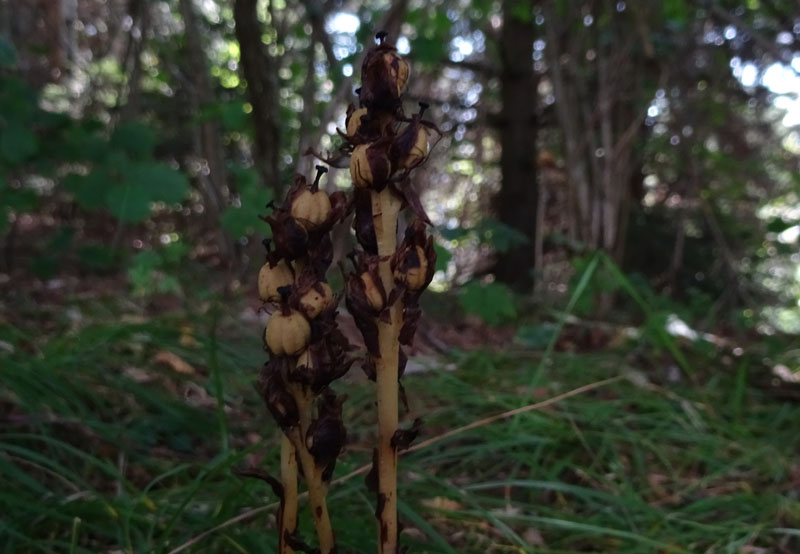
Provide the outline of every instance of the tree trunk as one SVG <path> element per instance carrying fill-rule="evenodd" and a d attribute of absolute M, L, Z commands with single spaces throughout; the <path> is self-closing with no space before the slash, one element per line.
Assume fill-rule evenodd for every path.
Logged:
<path fill-rule="evenodd" d="M 133 22 L 128 38 L 127 48 L 121 60 L 121 65 L 128 76 L 127 82 L 121 86 L 118 100 L 120 107 L 119 121 L 126 121 L 137 117 L 140 111 L 141 83 L 143 71 L 142 56 L 146 43 L 150 25 L 150 3 L 142 0 L 129 0 L 127 11 Z"/>
<path fill-rule="evenodd" d="M 527 243 L 515 246 L 506 252 L 499 254 L 495 269 L 497 279 L 521 290 L 529 289 L 533 282 L 533 271 L 535 266 L 536 220 L 538 197 L 538 188 L 535 162 L 537 129 L 536 112 L 536 82 L 532 58 L 535 35 L 532 17 L 532 2 L 517 2 L 513 0 L 505 0 L 504 5 L 504 24 L 500 45 L 502 68 L 501 72 L 502 110 L 500 125 L 502 189 L 494 198 L 494 210 L 497 218 L 505 224 L 522 233 L 528 239 Z M 527 8 L 529 17 L 525 18 L 514 16 L 521 3 Z"/>
<path fill-rule="evenodd" d="M 233 244 L 218 224 L 228 190 L 224 162 L 224 157 L 220 127 L 214 118 L 202 118 L 200 125 L 199 132 L 195 138 L 194 148 L 198 155 L 205 159 L 208 167 L 207 175 L 199 175 L 199 180 L 202 185 L 207 207 L 208 218 L 217 227 L 218 233 L 217 240 L 222 258 L 230 263 L 234 254 Z M 189 91 L 193 113 L 198 114 L 215 100 L 208 72 L 206 58 L 192 0 L 180 0 L 179 5 L 184 24 L 184 29 L 189 70 L 192 79 L 191 83 L 193 90 Z"/>
<path fill-rule="evenodd" d="M 190 73 L 193 79 L 192 85 L 194 89 L 191 95 L 194 113 L 198 112 L 213 102 L 214 98 L 207 69 L 204 49 L 201 42 L 192 0 L 180 0 L 181 15 L 184 21 L 186 44 Z M 219 126 L 213 118 L 204 118 L 200 125 L 199 142 L 199 154 L 205 158 L 208 165 L 208 177 L 205 188 L 210 210 L 210 215 L 216 219 L 222 209 L 224 193 L 227 189 L 226 183 L 222 145 Z"/>
<path fill-rule="evenodd" d="M 280 145 L 280 128 L 278 124 L 277 73 L 274 60 L 266 51 L 261 39 L 262 31 L 257 14 L 257 0 L 235 0 L 234 9 L 235 32 L 240 48 L 240 63 L 247 86 L 248 97 L 253 109 L 253 117 L 255 142 L 254 157 L 255 164 L 264 184 L 272 189 L 278 198 L 282 188 L 281 184 L 279 159 Z"/>

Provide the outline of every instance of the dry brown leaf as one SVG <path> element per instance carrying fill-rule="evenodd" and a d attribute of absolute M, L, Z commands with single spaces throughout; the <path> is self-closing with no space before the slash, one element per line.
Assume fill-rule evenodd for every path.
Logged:
<path fill-rule="evenodd" d="M 453 500 L 443 497 L 436 497 L 431 499 L 423 500 L 422 504 L 430 508 L 449 511 L 457 511 L 463 509 L 463 505 Z"/>
<path fill-rule="evenodd" d="M 153 374 L 143 369 L 131 366 L 123 368 L 123 375 L 124 375 L 133 381 L 137 383 L 147 383 L 156 380 L 156 376 Z"/>
<path fill-rule="evenodd" d="M 663 484 L 668 482 L 668 478 L 666 475 L 657 473 L 652 473 L 647 476 L 647 480 L 655 496 L 655 499 L 660 500 L 670 496 L 664 487 Z"/>
<path fill-rule="evenodd" d="M 195 383 L 187 383 L 184 389 L 183 394 L 185 400 L 189 405 L 200 408 L 211 408 L 216 406 L 216 399 L 210 395 L 208 393 L 203 387 Z"/>
<path fill-rule="evenodd" d="M 546 544 L 542 535 L 538 529 L 532 528 L 527 528 L 523 533 L 522 537 L 528 545 L 532 546 L 541 547 L 545 547 Z"/>
<path fill-rule="evenodd" d="M 181 334 L 179 340 L 179 344 L 184 347 L 189 348 L 195 348 L 200 346 L 200 342 L 194 337 L 193 332 L 193 328 L 190 324 L 186 324 L 181 326 L 180 330 Z"/>
<path fill-rule="evenodd" d="M 153 356 L 152 361 L 156 363 L 162 363 L 167 365 L 176 372 L 187 375 L 192 375 L 196 373 L 195 368 L 177 355 L 171 352 L 163 350 L 160 350 Z"/>

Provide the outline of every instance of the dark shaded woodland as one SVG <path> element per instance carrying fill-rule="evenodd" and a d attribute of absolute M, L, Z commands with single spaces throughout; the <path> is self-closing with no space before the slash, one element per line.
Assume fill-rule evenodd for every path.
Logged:
<path fill-rule="evenodd" d="M 322 159 L 329 170 L 321 185 L 328 194 L 351 191 L 346 114 L 358 105 L 362 63 L 379 30 L 412 67 L 397 121 L 409 121 L 423 103 L 432 126 L 430 156 L 409 181 L 421 204 L 400 217 L 402 230 L 423 210 L 430 219 L 436 260 L 413 345 L 409 345 L 401 424 L 423 419 L 419 444 L 399 461 L 401 540 L 413 552 L 705 552 L 755 554 L 800 552 L 800 467 L 796 459 L 800 413 L 800 8 L 795 1 L 417 0 L 0 0 L 0 481 L 0 552 L 276 552 L 276 497 L 267 485 L 233 475 L 241 467 L 277 468 L 279 433 L 252 386 L 264 361 L 262 334 L 270 311 L 259 301 L 257 279 L 274 232 L 262 219 L 282 203 L 298 173 L 311 182 Z M 339 384 L 348 433 L 327 497 L 341 552 L 374 552 L 373 496 L 362 487 L 375 433 L 373 386 L 356 363 Z M 330 289 L 341 292 L 358 255 L 352 214 L 331 232 Z M 355 353 L 368 350 L 343 300 L 338 325 Z M 314 545 L 313 528 L 300 526 L 300 536 Z"/>

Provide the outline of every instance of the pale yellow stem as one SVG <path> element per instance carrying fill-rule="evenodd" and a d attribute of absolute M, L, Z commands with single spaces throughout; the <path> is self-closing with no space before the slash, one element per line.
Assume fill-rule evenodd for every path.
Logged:
<path fill-rule="evenodd" d="M 279 515 L 279 554 L 293 554 L 294 550 L 287 544 L 286 536 L 295 532 L 297 526 L 298 508 L 298 469 L 295 454 L 296 450 L 287 436 L 283 435 L 281 439 L 281 481 L 283 488 L 283 498 Z"/>
<path fill-rule="evenodd" d="M 313 396 L 308 388 L 295 384 L 290 384 L 289 388 L 294 397 L 298 407 L 300 419 L 298 426 L 292 427 L 289 431 L 289 438 L 296 449 L 307 485 L 314 523 L 318 538 L 321 554 L 330 554 L 336 551 L 335 535 L 332 528 L 326 502 L 327 491 L 322 478 L 322 472 L 317 466 L 313 457 L 306 447 L 305 438 L 312 420 L 312 412 Z"/>
<path fill-rule="evenodd" d="M 390 319 L 388 323 L 377 320 L 380 357 L 375 359 L 377 390 L 378 424 L 378 456 L 379 518 L 379 554 L 397 554 L 398 523 L 397 514 L 397 450 L 390 444 L 398 425 L 398 393 L 399 331 L 402 324 L 402 304 L 398 300 L 390 309 Z M 379 271 L 384 288 L 388 296 L 394 287 L 390 259 L 397 246 L 397 218 L 402 203 L 387 187 L 379 193 L 372 192 L 372 211 L 379 256 Z"/>

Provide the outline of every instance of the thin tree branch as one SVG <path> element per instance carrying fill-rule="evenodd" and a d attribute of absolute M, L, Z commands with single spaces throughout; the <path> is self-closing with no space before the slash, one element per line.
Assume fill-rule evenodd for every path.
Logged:
<path fill-rule="evenodd" d="M 800 71 L 794 68 L 791 63 L 793 54 L 789 48 L 783 49 L 779 47 L 772 41 L 763 36 L 739 17 L 732 13 L 713 3 L 703 2 L 698 2 L 700 6 L 706 9 L 727 23 L 736 28 L 741 32 L 747 33 L 761 49 L 775 57 L 778 60 L 789 67 L 796 75 L 800 76 Z"/>

